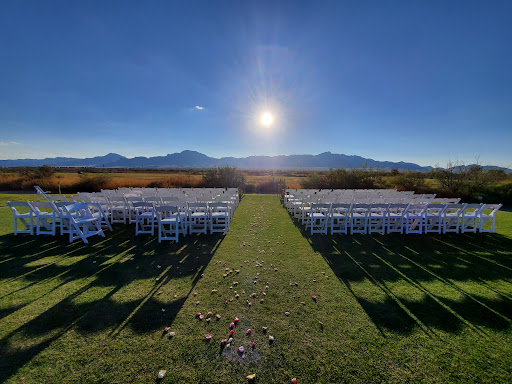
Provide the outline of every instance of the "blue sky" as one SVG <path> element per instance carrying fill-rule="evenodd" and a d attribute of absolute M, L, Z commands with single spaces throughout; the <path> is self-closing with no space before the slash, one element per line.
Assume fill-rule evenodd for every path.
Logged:
<path fill-rule="evenodd" d="M 445 165 L 447 160 L 511 166 L 512 124 L 512 1 L 239 1 L 19 1 L 1 2 L 0 9 L 0 159 L 37 158 L 60 156 L 89 157 L 114 152 L 128 157 L 164 155 L 190 148 L 214 157 L 335 152 L 382 160 L 414 162 L 423 165 Z M 264 128 L 258 119 L 265 110 L 273 114 L 274 124 Z"/>

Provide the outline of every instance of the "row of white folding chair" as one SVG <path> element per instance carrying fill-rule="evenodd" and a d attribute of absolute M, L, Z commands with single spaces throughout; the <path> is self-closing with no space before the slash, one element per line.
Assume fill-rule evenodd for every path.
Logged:
<path fill-rule="evenodd" d="M 327 233 L 327 229 L 331 227 L 331 233 L 348 233 L 348 228 L 353 233 L 414 233 L 445 233 L 452 232 L 456 233 L 477 232 L 495 232 L 495 215 L 502 205 L 497 204 L 362 204 L 336 203 L 332 204 L 318 203 L 312 203 L 306 217 L 306 230 L 309 226 L 311 233 Z M 490 228 L 485 227 L 490 222 Z M 491 210 L 490 214 L 484 211 Z"/>
<path fill-rule="evenodd" d="M 104 222 L 111 228 L 106 218 L 101 211 L 101 207 L 91 203 L 74 203 L 58 201 L 56 202 L 6 202 L 13 212 L 13 222 L 14 234 L 23 233 L 34 234 L 34 227 L 36 235 L 46 234 L 55 235 L 57 226 L 59 226 L 61 235 L 67 233 L 71 242 L 80 237 L 86 243 L 89 236 L 98 234 L 105 237 L 101 227 Z M 18 221 L 26 228 L 20 230 L 18 226 Z M 21 212 L 17 209 L 24 209 Z"/>
<path fill-rule="evenodd" d="M 189 233 L 202 233 L 207 234 L 208 230 L 212 233 L 218 232 L 227 233 L 229 229 L 230 221 L 229 207 L 228 203 L 208 203 L 191 202 L 187 204 L 187 210 L 185 211 L 177 205 L 163 205 L 157 206 L 152 203 L 146 202 L 133 202 L 136 215 L 136 235 L 147 233 L 148 234 L 154 234 L 156 224 L 158 228 L 159 243 L 162 240 L 173 240 L 178 241 L 179 234 L 185 236 Z"/>

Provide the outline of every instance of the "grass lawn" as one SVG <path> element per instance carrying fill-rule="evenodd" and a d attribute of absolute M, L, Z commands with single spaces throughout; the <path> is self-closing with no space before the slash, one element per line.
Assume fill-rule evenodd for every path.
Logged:
<path fill-rule="evenodd" d="M 154 382 L 160 369 L 168 370 L 163 383 L 241 383 L 253 372 L 261 383 L 287 383 L 296 377 L 299 383 L 384 382 L 512 382 L 512 213 L 499 212 L 496 234 L 434 235 L 310 236 L 296 226 L 276 196 L 263 195 L 245 196 L 236 212 L 229 235 L 188 236 L 175 243 L 158 243 L 155 237 L 141 235 L 135 238 L 132 226 L 117 226 L 104 238 L 90 238 L 90 244 L 68 243 L 66 237 L 12 235 L 12 216 L 3 201 L 32 197 L 24 195 L 0 195 L 0 382 L 21 383 L 65 383 L 72 382 L 141 383 Z M 230 347 L 221 349 L 220 340 L 229 337 L 229 323 L 239 317 Z M 197 319 L 196 313 L 212 313 L 211 321 Z M 162 331 L 168 325 L 176 335 L 169 339 Z M 205 334 L 212 334 L 212 341 L 206 341 Z M 237 353 L 241 345 L 246 351 Z"/>

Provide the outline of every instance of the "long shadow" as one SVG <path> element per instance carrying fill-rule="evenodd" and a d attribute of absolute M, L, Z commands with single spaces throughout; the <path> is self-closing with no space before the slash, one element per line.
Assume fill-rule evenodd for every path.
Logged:
<path fill-rule="evenodd" d="M 314 250 L 322 255 L 336 275 L 346 286 L 377 327 L 401 334 L 408 334 L 419 328 L 423 329 L 426 333 L 440 331 L 457 333 L 468 327 L 484 336 L 488 329 L 499 331 L 508 330 L 512 325 L 512 301 L 509 293 L 512 286 L 512 238 L 498 234 L 407 235 L 394 234 L 390 235 L 373 234 L 369 235 L 312 235 L 299 224 L 295 223 Z M 368 280 L 376 289 L 385 293 L 385 299 L 377 302 L 370 301 L 356 284 Z M 403 282 L 406 286 L 403 291 L 395 289 L 397 282 Z"/>
<path fill-rule="evenodd" d="M 22 276 L 24 286 L 7 294 L 21 299 L 25 295 L 31 299 L 15 307 L 3 308 L 0 312 L 0 319 L 10 315 L 42 297 L 59 293 L 60 288 L 71 293 L 61 299 L 54 305 L 0 339 L 0 382 L 4 382 L 20 368 L 71 328 L 86 335 L 112 329 L 112 337 L 126 327 L 141 334 L 159 329 L 172 322 L 182 307 L 187 297 L 170 300 L 158 296 L 158 292 L 175 279 L 193 276 L 189 294 L 223 240 L 225 235 L 197 235 L 181 237 L 179 243 L 163 242 L 159 244 L 154 236 L 134 236 L 132 227 L 118 226 L 113 232 L 109 232 L 106 239 L 92 237 L 86 246 L 78 242 L 68 245 L 65 238 L 19 236 L 8 235 L 0 237 L 0 261 L 5 260 L 0 269 L 0 279 L 16 279 Z M 135 280 L 154 280 L 153 286 L 145 293 L 121 303 L 113 299 L 113 295 Z M 107 293 L 101 298 L 83 302 L 77 299 L 89 290 L 100 287 Z M 12 341 L 21 339 L 33 340 L 42 339 L 26 349 L 16 350 L 10 347 Z M 41 283 L 53 280 L 59 281 L 50 288 L 41 289 Z M 49 261 L 45 264 L 43 259 L 49 257 Z M 30 245 L 22 246 L 29 239 Z M 27 254 L 30 248 L 34 254 Z"/>

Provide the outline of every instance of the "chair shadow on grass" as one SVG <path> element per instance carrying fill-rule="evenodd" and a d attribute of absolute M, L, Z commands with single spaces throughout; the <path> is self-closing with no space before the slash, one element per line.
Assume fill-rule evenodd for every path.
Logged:
<path fill-rule="evenodd" d="M 490 234 L 402 235 L 398 234 L 346 235 L 339 234 L 331 235 L 309 234 L 300 224 L 296 224 L 315 251 L 323 256 L 336 276 L 347 288 L 384 336 L 386 330 L 401 334 L 409 334 L 419 328 L 433 338 L 441 332 L 460 333 L 465 326 L 484 336 L 489 328 L 498 332 L 508 330 L 512 325 L 512 239 L 496 233 Z M 381 301 L 374 297 L 385 297 Z"/>
<path fill-rule="evenodd" d="M 0 321 L 39 299 L 57 295 L 62 291 L 66 292 L 56 304 L 40 313 L 8 334 L 0 340 L 0 382 L 5 381 L 20 368 L 71 328 L 85 335 L 108 330 L 110 337 L 115 337 L 125 328 L 140 334 L 154 331 L 172 323 L 223 239 L 224 235 L 197 235 L 181 237 L 179 243 L 157 242 L 156 236 L 134 236 L 133 227 L 117 226 L 113 232 L 106 232 L 106 238 L 92 237 L 88 245 L 77 241 L 69 245 L 66 237 L 8 235 L 0 237 L 0 301 L 20 296 L 26 300 L 20 304 L 0 309 Z M 176 298 L 162 294 L 173 280 L 184 277 L 192 278 L 192 282 L 185 285 L 189 291 Z M 149 290 L 132 294 L 130 289 L 123 290 L 131 283 L 139 280 L 147 283 L 147 279 L 155 281 Z M 28 348 L 13 350 L 9 344 L 19 344 L 19 340 L 30 340 Z M 101 290 L 100 298 L 89 301 L 83 297 L 93 290 Z M 123 300 L 113 300 L 113 294 L 122 294 Z"/>

